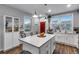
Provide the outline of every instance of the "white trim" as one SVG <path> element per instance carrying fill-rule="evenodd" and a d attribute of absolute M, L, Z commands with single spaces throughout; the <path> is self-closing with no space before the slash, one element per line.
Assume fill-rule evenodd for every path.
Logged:
<path fill-rule="evenodd" d="M 74 13 L 72 13 L 72 33 L 74 31 L 73 26 L 74 28 Z"/>

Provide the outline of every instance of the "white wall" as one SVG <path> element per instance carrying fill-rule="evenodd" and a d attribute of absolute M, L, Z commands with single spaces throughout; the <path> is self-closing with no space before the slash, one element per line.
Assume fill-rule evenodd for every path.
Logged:
<path fill-rule="evenodd" d="M 20 24 L 23 24 L 23 20 L 24 16 L 28 16 L 26 15 L 30 16 L 30 14 L 26 13 L 23 12 L 14 8 L 9 7 L 4 5 L 0 5 L 0 50 L 2 50 L 3 46 L 3 34 L 2 36 L 3 32 L 3 16 L 6 15 L 17 17 L 21 18 L 20 19 Z"/>
<path fill-rule="evenodd" d="M 74 18 L 74 22 L 73 20 L 74 26 L 75 27 L 79 27 L 79 12 L 74 12 L 74 16 L 73 14 Z"/>

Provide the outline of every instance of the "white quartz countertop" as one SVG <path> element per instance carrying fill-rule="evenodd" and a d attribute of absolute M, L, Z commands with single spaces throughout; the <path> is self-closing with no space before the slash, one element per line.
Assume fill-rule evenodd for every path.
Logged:
<path fill-rule="evenodd" d="M 37 35 L 30 36 L 23 38 L 20 39 L 20 41 L 28 43 L 37 47 L 40 47 L 41 46 L 56 35 L 52 34 L 46 34 L 45 33 L 46 37 L 37 37 Z"/>

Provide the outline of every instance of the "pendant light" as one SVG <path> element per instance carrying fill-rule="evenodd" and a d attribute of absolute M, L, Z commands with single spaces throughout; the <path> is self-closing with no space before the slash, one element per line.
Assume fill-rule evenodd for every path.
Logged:
<path fill-rule="evenodd" d="M 32 16 L 36 18 L 38 17 L 36 10 L 35 12 L 36 13 Z"/>

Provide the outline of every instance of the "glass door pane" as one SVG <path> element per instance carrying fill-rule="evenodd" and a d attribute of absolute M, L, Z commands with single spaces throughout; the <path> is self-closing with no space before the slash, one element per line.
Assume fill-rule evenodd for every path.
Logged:
<path fill-rule="evenodd" d="M 14 18 L 14 32 L 20 31 L 19 30 L 19 19 L 18 18 Z"/>
<path fill-rule="evenodd" d="M 12 17 L 6 17 L 5 20 L 5 31 L 8 32 L 12 32 Z"/>
<path fill-rule="evenodd" d="M 39 19 L 38 18 L 34 18 L 34 32 L 37 33 L 38 33 L 39 29 Z"/>
<path fill-rule="evenodd" d="M 24 16 L 24 28 L 25 32 L 31 31 L 31 17 L 27 16 Z"/>

